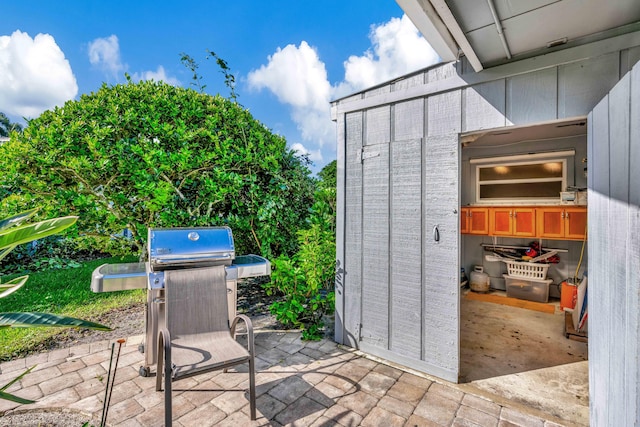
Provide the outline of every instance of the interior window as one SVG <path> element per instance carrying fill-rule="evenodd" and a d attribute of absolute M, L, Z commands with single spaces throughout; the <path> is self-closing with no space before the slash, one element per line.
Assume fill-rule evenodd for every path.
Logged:
<path fill-rule="evenodd" d="M 499 202 L 528 201 L 532 202 L 557 200 L 560 194 L 566 187 L 567 159 L 545 159 L 526 161 L 509 161 L 504 158 L 494 162 L 490 159 L 481 159 L 487 164 L 476 164 L 476 196 L 477 202 Z"/>

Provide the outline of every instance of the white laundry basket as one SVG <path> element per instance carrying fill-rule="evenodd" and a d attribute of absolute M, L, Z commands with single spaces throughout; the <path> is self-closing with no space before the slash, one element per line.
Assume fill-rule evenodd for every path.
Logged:
<path fill-rule="evenodd" d="M 507 266 L 509 276 L 530 279 L 537 279 L 542 280 L 546 279 L 548 270 L 550 265 L 548 264 L 543 264 L 508 260 L 504 260 Z"/>

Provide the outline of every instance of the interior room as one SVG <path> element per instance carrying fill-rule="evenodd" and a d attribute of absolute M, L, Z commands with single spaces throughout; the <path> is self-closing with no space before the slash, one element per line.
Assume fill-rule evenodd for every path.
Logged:
<path fill-rule="evenodd" d="M 588 418 L 588 318 L 583 311 L 588 265 L 586 231 L 587 205 L 587 132 L 585 117 L 533 126 L 503 128 L 461 135 L 461 234 L 460 238 L 461 292 L 461 381 L 488 392 L 554 411 L 559 417 L 571 412 L 574 419 Z"/>

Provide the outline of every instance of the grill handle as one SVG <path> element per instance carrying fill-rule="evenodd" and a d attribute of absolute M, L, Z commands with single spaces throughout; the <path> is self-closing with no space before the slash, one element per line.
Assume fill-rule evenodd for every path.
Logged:
<path fill-rule="evenodd" d="M 215 263 L 225 261 L 232 261 L 233 258 L 231 253 L 226 253 L 219 255 L 214 255 L 208 254 L 199 256 L 193 254 L 181 255 L 177 255 L 170 257 L 151 257 L 151 264 L 155 266 L 169 266 L 178 264 L 181 265 L 190 265 L 206 263 Z"/>

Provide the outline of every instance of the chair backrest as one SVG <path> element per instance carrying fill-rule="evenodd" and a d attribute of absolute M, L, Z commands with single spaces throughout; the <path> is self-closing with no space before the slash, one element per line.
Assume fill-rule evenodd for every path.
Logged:
<path fill-rule="evenodd" d="M 166 326 L 171 335 L 172 339 L 187 335 L 223 331 L 229 331 L 227 299 L 226 276 L 225 266 L 216 266 L 191 269 L 169 270 L 165 272 L 165 304 Z"/>

